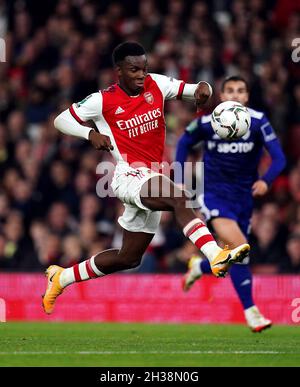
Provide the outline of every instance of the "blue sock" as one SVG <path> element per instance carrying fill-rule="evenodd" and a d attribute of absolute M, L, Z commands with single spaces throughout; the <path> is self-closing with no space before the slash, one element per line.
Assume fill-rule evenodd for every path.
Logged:
<path fill-rule="evenodd" d="M 209 260 L 205 258 L 206 259 L 201 260 L 200 264 L 200 268 L 203 274 L 208 274 L 212 273 L 210 265 Z"/>
<path fill-rule="evenodd" d="M 242 304 L 244 309 L 246 309 L 254 305 L 252 294 L 252 275 L 248 265 L 240 264 L 233 264 L 229 270 L 230 276 L 234 287 Z M 203 274 L 207 274 L 211 273 L 211 269 L 210 264 L 208 259 L 203 259 L 200 264 L 200 268 Z"/>
<path fill-rule="evenodd" d="M 229 271 L 232 282 L 244 309 L 246 309 L 254 305 L 252 294 L 252 275 L 248 264 L 234 264 L 230 267 Z"/>

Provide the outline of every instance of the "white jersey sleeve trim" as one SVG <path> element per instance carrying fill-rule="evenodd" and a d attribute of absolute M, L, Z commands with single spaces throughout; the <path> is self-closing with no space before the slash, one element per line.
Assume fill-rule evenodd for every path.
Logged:
<path fill-rule="evenodd" d="M 63 133 L 67 135 L 70 135 L 86 139 L 88 140 L 90 131 L 94 128 L 87 127 L 80 124 L 74 117 L 71 113 L 69 109 L 67 109 L 55 118 L 54 123 L 55 128 L 56 128 Z"/>
<path fill-rule="evenodd" d="M 194 101 L 195 99 L 194 94 L 197 87 L 197 84 L 185 84 L 184 87 L 182 97 L 183 101 L 184 100 Z"/>
<path fill-rule="evenodd" d="M 163 95 L 165 100 L 172 99 L 180 99 L 194 101 L 195 99 L 194 94 L 198 84 L 189 84 L 184 82 L 184 81 L 158 74 L 151 73 L 150 76 L 156 83 L 161 91 Z M 200 81 L 208 85 L 210 91 L 210 95 L 212 95 L 212 88 L 210 84 L 204 81 Z"/>
<path fill-rule="evenodd" d="M 214 93 L 213 92 L 211 85 L 207 82 L 205 81 L 201 81 L 197 84 L 185 84 L 182 96 L 183 101 L 184 100 L 190 100 L 194 101 L 195 99 L 194 94 L 199 83 L 205 83 L 207 84 L 209 88 L 210 96 Z"/>
<path fill-rule="evenodd" d="M 76 120 L 78 117 L 81 122 L 85 122 L 91 120 L 96 121 L 102 114 L 103 98 L 101 92 L 97 92 L 89 95 L 81 101 L 77 103 L 74 103 L 70 109 L 71 113 Z"/>

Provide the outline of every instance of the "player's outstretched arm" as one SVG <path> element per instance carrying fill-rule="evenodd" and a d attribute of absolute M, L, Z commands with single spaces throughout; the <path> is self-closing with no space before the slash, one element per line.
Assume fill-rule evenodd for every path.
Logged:
<path fill-rule="evenodd" d="M 114 150 L 109 136 L 102 134 L 90 127 L 83 125 L 86 121 L 94 121 L 99 120 L 102 115 L 102 93 L 93 93 L 88 96 L 78 103 L 74 104 L 68 109 L 62 112 L 54 121 L 54 126 L 64 134 L 75 136 L 89 140 L 95 149 L 100 150 L 109 151 Z"/>
<path fill-rule="evenodd" d="M 61 113 L 55 118 L 54 123 L 54 127 L 64 134 L 86 139 L 88 140 L 89 138 L 89 134 L 93 129 L 93 128 L 85 126 L 79 123 L 71 114 L 69 110 L 69 108 Z"/>
<path fill-rule="evenodd" d="M 252 193 L 254 197 L 261 196 L 267 193 L 268 190 L 272 183 L 281 172 L 282 172 L 286 165 L 286 158 L 284 154 L 280 143 L 275 133 L 275 132 L 267 118 L 263 116 L 260 122 L 259 131 L 263 143 L 270 156 L 272 161 L 267 171 L 253 184 L 252 189 Z"/>
<path fill-rule="evenodd" d="M 89 140 L 95 149 L 100 150 L 108 151 L 113 150 L 113 147 L 110 140 L 109 136 L 101 134 L 92 128 L 83 125 L 78 122 L 71 114 L 69 110 L 66 110 L 60 114 L 54 121 L 54 126 L 64 134 L 70 135 L 82 138 Z"/>
<path fill-rule="evenodd" d="M 175 79 L 164 75 L 156 74 L 151 73 L 150 76 L 154 79 L 161 91 L 163 95 L 166 100 L 179 99 L 190 101 L 195 101 L 198 110 L 203 107 L 212 95 L 213 92 L 210 84 L 204 81 L 201 81 L 197 84 L 192 84 L 183 82 L 185 81 Z"/>

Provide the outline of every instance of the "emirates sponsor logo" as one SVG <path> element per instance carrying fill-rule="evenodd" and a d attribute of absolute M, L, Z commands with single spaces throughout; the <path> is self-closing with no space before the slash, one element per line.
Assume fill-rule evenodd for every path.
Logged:
<path fill-rule="evenodd" d="M 127 120 L 119 120 L 115 122 L 120 130 L 126 130 L 131 129 L 138 126 L 139 125 L 152 121 L 162 116 L 162 113 L 160 108 L 156 108 L 158 109 L 150 110 L 143 114 L 138 115 L 136 114 L 131 118 Z"/>
<path fill-rule="evenodd" d="M 151 92 L 146 92 L 144 93 L 144 97 L 146 101 L 146 102 L 152 105 L 154 101 L 154 98 Z"/>

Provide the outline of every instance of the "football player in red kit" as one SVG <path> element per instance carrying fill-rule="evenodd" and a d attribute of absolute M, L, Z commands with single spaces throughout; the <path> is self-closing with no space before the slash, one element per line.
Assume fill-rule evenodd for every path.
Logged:
<path fill-rule="evenodd" d="M 63 268 L 52 264 L 46 271 L 47 288 L 43 298 L 43 306 L 46 313 L 52 313 L 56 299 L 63 291 L 65 287 L 73 283 L 107 275 L 119 271 L 134 268 L 140 264 L 143 254 L 153 238 L 160 221 L 160 211 L 173 211 L 177 222 L 185 234 L 201 251 L 209 259 L 212 271 L 217 276 L 224 276 L 230 264 L 241 261 L 249 254 L 249 244 L 243 244 L 231 250 L 227 248 L 221 249 L 217 244 L 204 223 L 197 216 L 193 209 L 187 207 L 188 194 L 176 185 L 166 176 L 154 169 L 161 164 L 165 140 L 164 100 L 181 99 L 195 101 L 197 108 L 201 108 L 205 104 L 212 94 L 211 86 L 206 82 L 202 81 L 197 84 L 188 84 L 172 78 L 147 72 L 147 60 L 144 48 L 136 42 L 125 42 L 115 48 L 112 55 L 119 82 L 106 89 L 92 94 L 63 112 L 55 119 L 54 124 L 56 128 L 65 134 L 79 137 L 89 140 L 96 150 L 110 151 L 117 162 L 111 186 L 115 194 L 124 204 L 124 214 L 117 220 L 123 229 L 123 242 L 121 248 L 105 250 L 86 260 L 69 268 Z M 81 125 L 88 120 L 93 120 L 97 130 Z"/>

